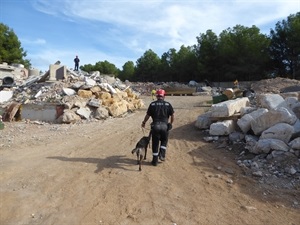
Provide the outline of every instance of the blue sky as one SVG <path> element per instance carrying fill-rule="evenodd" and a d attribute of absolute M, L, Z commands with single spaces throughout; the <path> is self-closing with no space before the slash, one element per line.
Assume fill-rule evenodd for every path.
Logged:
<path fill-rule="evenodd" d="M 48 70 L 50 65 L 59 60 L 70 69 L 74 67 L 73 60 L 77 54 L 80 59 L 80 65 L 89 64 L 107 60 L 120 69 L 128 61 L 136 62 L 147 50 L 152 49 L 159 57 L 171 48 L 179 49 L 181 45 L 190 46 L 197 43 L 196 37 L 210 29 L 218 35 L 227 28 L 232 28 L 237 24 L 249 27 L 253 25 L 257 26 L 263 34 L 269 34 L 270 30 L 275 28 L 275 24 L 293 14 L 300 12 L 300 0 L 0 0 L 0 22 L 10 27 L 19 38 L 22 47 L 27 53 L 27 59 L 31 60 L 32 67 L 44 71 Z"/>

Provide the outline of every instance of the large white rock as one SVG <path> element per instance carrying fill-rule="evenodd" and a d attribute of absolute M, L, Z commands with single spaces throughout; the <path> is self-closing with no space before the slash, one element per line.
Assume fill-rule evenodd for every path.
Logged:
<path fill-rule="evenodd" d="M 260 139 L 252 149 L 249 149 L 249 151 L 255 154 L 268 153 L 272 151 L 273 150 L 283 151 L 287 152 L 289 150 L 289 146 L 287 144 L 280 140 L 276 139 Z"/>
<path fill-rule="evenodd" d="M 294 130 L 294 134 L 295 134 L 300 132 L 300 120 L 299 118 L 293 126 Z"/>
<path fill-rule="evenodd" d="M 275 125 L 262 132 L 260 139 L 276 139 L 281 140 L 287 144 L 291 138 L 293 133 L 294 133 L 294 127 L 286 123 L 279 123 Z"/>
<path fill-rule="evenodd" d="M 294 149 L 300 150 L 300 137 L 297 138 L 293 140 L 289 143 L 289 146 Z"/>
<path fill-rule="evenodd" d="M 200 129 L 206 129 L 210 128 L 210 126 L 212 123 L 211 118 L 210 120 L 211 115 L 211 111 L 207 112 L 203 114 L 199 115 L 195 123 L 195 127 L 199 128 Z"/>
<path fill-rule="evenodd" d="M 95 80 L 87 77 L 84 77 L 85 83 L 87 86 L 91 86 L 91 87 L 96 85 L 97 84 Z"/>
<path fill-rule="evenodd" d="M 240 112 L 241 116 L 245 115 L 257 110 L 257 108 L 253 107 L 252 107 L 248 106 L 250 107 L 245 107 L 241 108 Z"/>
<path fill-rule="evenodd" d="M 0 103 L 3 103 L 11 99 L 13 95 L 13 91 L 0 91 Z"/>
<path fill-rule="evenodd" d="M 249 99 L 246 97 L 242 97 L 244 98 L 239 98 L 232 100 L 230 100 L 212 105 L 211 108 L 212 113 L 211 116 L 214 117 L 228 117 L 240 112 L 241 108 L 248 106 L 249 106 Z"/>
<path fill-rule="evenodd" d="M 268 110 L 275 109 L 279 107 L 287 107 L 287 105 L 284 99 L 281 95 L 277 94 L 259 94 L 261 95 L 257 95 L 257 101 L 258 105 L 259 105 L 263 108 L 267 108 Z"/>
<path fill-rule="evenodd" d="M 235 122 L 232 120 L 224 120 L 226 121 L 222 121 L 211 124 L 210 127 L 209 134 L 212 135 L 228 135 L 233 132 L 235 131 Z"/>
<path fill-rule="evenodd" d="M 281 107 L 275 110 L 271 110 L 266 113 L 263 114 L 251 122 L 251 128 L 253 131 L 255 135 L 259 135 L 265 130 L 278 123 L 287 123 L 291 125 L 295 124 L 297 117 L 293 114 L 291 114 L 289 110 L 285 108 Z"/>
<path fill-rule="evenodd" d="M 238 119 L 237 123 L 241 130 L 245 133 L 247 133 L 251 128 L 251 122 L 253 121 L 260 116 L 268 112 L 268 110 L 264 108 L 261 108 L 248 114 L 246 114 L 239 119 Z"/>
<path fill-rule="evenodd" d="M 91 110 L 87 107 L 81 107 L 75 112 L 83 118 L 88 119 L 89 119 L 91 114 Z"/>
<path fill-rule="evenodd" d="M 69 88 L 63 88 L 63 93 L 69 96 L 75 95 L 76 93 L 77 92 L 73 89 Z"/>
<path fill-rule="evenodd" d="M 290 109 L 292 109 L 298 105 L 300 105 L 300 104 L 297 97 L 288 97 L 284 99 L 286 100 L 285 101 L 287 105 Z"/>
<path fill-rule="evenodd" d="M 296 118 L 300 119 L 300 102 L 297 103 L 292 106 L 293 113 L 298 117 Z"/>

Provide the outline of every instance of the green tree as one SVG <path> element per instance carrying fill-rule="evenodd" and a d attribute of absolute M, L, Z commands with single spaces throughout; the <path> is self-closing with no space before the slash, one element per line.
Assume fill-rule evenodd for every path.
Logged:
<path fill-rule="evenodd" d="M 19 41 L 17 36 L 12 29 L 11 29 L 6 25 L 2 23 L 0 23 L 0 62 L 5 62 L 9 64 L 17 63 L 19 64 L 23 64 L 28 70 L 31 65 L 30 60 L 24 59 L 27 55 L 26 50 L 25 52 L 21 46 L 21 42 Z"/>
<path fill-rule="evenodd" d="M 81 66 L 80 65 L 80 69 L 89 73 L 96 70 L 94 70 L 94 65 L 90 64 L 86 64 Z"/>
<path fill-rule="evenodd" d="M 197 76 L 197 61 L 198 61 L 192 47 L 186 47 L 182 45 L 179 50 L 174 56 L 172 65 L 173 69 L 174 72 L 175 70 L 175 77 L 173 77 L 173 81 L 183 82 L 187 82 L 191 80 L 195 80 Z"/>
<path fill-rule="evenodd" d="M 152 81 L 156 82 L 157 81 L 161 81 L 161 77 L 159 77 L 159 71 L 161 63 L 161 61 L 157 54 L 150 49 L 143 54 L 143 56 L 138 59 L 136 63 L 135 72 L 135 77 L 137 81 Z"/>
<path fill-rule="evenodd" d="M 124 81 L 127 80 L 132 80 L 133 82 L 135 71 L 134 63 L 131 61 L 129 61 L 125 63 L 122 68 L 122 71 L 120 71 L 119 78 L 120 79 Z"/>
<path fill-rule="evenodd" d="M 160 76 L 162 81 L 169 81 L 186 82 L 197 79 L 198 72 L 197 67 L 198 61 L 194 52 L 194 50 L 191 46 L 186 47 L 182 45 L 179 50 L 178 52 L 173 48 L 172 48 L 167 52 L 163 53 L 163 54 L 161 58 L 161 63 Z"/>
<path fill-rule="evenodd" d="M 229 28 L 220 33 L 219 40 L 220 66 L 221 64 L 220 70 L 223 75 L 221 78 L 221 81 L 235 80 L 235 79 L 242 80 L 255 80 L 259 79 L 266 78 L 267 75 L 270 58 L 267 51 L 270 41 L 266 35 L 260 34 L 260 30 L 255 26 L 248 28 L 240 25 L 236 25 L 233 29 Z"/>
<path fill-rule="evenodd" d="M 95 63 L 97 64 L 94 65 L 88 64 L 81 66 L 80 65 L 80 69 L 81 69 L 87 72 L 95 71 L 99 71 L 102 74 L 112 74 L 116 76 L 118 76 L 119 72 L 120 72 L 118 68 L 113 64 L 105 60 L 104 62 L 100 61 Z"/>
<path fill-rule="evenodd" d="M 270 48 L 269 48 L 274 68 L 273 72 L 277 76 L 288 76 L 292 78 L 300 78 L 300 11 L 294 15 L 288 16 L 287 20 L 283 20 L 276 23 L 275 30 L 271 29 L 270 35 L 271 41 Z"/>
<path fill-rule="evenodd" d="M 197 39 L 197 43 L 194 47 L 195 54 L 199 61 L 198 67 L 199 73 L 198 78 L 199 80 L 203 80 L 207 79 L 211 81 L 219 81 L 220 79 L 219 77 L 221 73 L 220 69 L 219 44 L 219 40 L 217 35 L 211 30 L 207 30 L 205 34 L 200 34 L 200 35 Z"/>
<path fill-rule="evenodd" d="M 176 49 L 172 48 L 168 50 L 169 51 L 162 54 L 161 59 L 160 77 L 163 77 L 163 80 L 166 81 L 170 81 L 174 79 L 175 76 L 176 78 L 176 69 L 174 65 L 176 55 L 177 55 Z"/>
<path fill-rule="evenodd" d="M 106 60 L 103 62 L 97 62 L 95 66 L 96 66 L 97 70 L 101 72 L 103 74 L 111 74 L 118 75 L 118 69 L 115 65 L 111 63 Z"/>

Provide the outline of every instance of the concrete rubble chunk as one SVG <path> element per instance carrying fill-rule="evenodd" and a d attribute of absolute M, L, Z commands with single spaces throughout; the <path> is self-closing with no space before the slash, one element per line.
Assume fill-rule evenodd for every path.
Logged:
<path fill-rule="evenodd" d="M 97 84 L 95 80 L 94 80 L 90 78 L 86 77 L 84 78 L 85 80 L 85 84 L 92 87 L 96 85 Z"/>
<path fill-rule="evenodd" d="M 212 113 L 211 116 L 214 117 L 228 117 L 240 112 L 241 108 L 248 106 L 249 106 L 249 99 L 246 97 L 242 97 L 244 98 L 233 99 L 235 100 L 230 100 L 212 105 L 211 108 Z"/>
<path fill-rule="evenodd" d="M 64 110 L 64 112 L 62 116 L 62 122 L 65 123 L 69 124 L 72 123 L 76 123 L 76 122 L 81 120 L 81 117 L 78 115 L 72 110 L 66 109 L 68 110 Z"/>
<path fill-rule="evenodd" d="M 81 117 L 85 119 L 89 119 L 91 114 L 91 110 L 87 107 L 83 107 L 79 108 L 76 112 L 77 114 L 81 116 Z"/>
<path fill-rule="evenodd" d="M 93 110 L 92 108 L 93 114 L 95 119 L 102 120 L 109 118 L 109 113 L 107 109 L 103 107 L 100 107 Z"/>
<path fill-rule="evenodd" d="M 101 106 L 102 102 L 101 100 L 97 99 L 90 99 L 90 101 L 86 104 L 88 105 L 92 107 L 93 107 L 97 108 Z"/>
<path fill-rule="evenodd" d="M 65 94 L 69 96 L 75 95 L 76 93 L 76 91 L 74 89 L 70 88 L 63 88 L 64 95 Z"/>
<path fill-rule="evenodd" d="M 108 83 L 101 83 L 99 86 L 108 92 L 110 92 L 112 94 L 116 94 L 117 93 L 115 89 Z"/>

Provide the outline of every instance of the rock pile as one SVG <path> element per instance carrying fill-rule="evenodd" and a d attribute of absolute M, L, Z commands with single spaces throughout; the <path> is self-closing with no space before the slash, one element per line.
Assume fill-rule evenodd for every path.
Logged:
<path fill-rule="evenodd" d="M 89 73 L 68 71 L 66 78 L 53 81 L 49 81 L 45 75 L 41 76 L 30 77 L 20 85 L 8 88 L 4 88 L 0 93 L 4 96 L 8 96 L 1 104 L 3 111 L 3 121 L 13 121 L 22 110 L 22 105 L 29 104 L 44 105 L 49 104 L 59 106 L 56 117 L 55 123 L 74 123 L 82 120 L 101 119 L 105 119 L 109 117 L 119 117 L 129 112 L 131 112 L 144 106 L 143 102 L 139 97 L 139 93 L 135 92 L 131 87 L 123 83 L 118 79 L 108 75 L 102 75 L 98 72 Z"/>
<path fill-rule="evenodd" d="M 300 92 L 270 93 L 264 93 L 260 92 L 255 94 L 252 98 L 243 97 L 227 101 L 212 105 L 209 111 L 203 114 L 198 116 L 195 125 L 197 128 L 208 131 L 209 136 L 205 137 L 205 141 L 222 141 L 228 144 L 222 146 L 232 150 L 235 146 L 239 146 L 239 155 L 237 161 L 238 165 L 246 171 L 254 176 L 259 177 L 267 182 L 276 178 L 289 179 L 289 182 L 280 183 L 285 187 L 291 187 L 300 186 Z M 264 81 L 261 83 L 268 83 L 271 87 L 272 80 Z M 293 90 L 298 87 L 293 86 Z M 278 79 L 274 81 L 277 84 Z M 286 90 L 291 90 L 287 87 Z"/>

